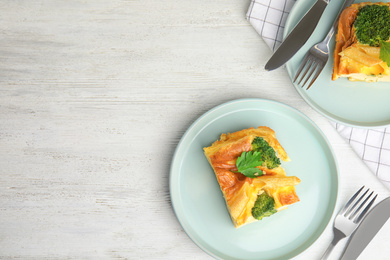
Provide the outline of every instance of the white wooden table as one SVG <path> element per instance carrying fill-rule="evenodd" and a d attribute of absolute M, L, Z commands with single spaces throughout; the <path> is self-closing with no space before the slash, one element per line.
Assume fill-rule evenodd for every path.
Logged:
<path fill-rule="evenodd" d="M 179 1 L 173 0 L 158 1 L 148 0 L 23 1 L 3 0 L 0 4 L 0 258 L 65 259 L 208 259 L 212 258 L 191 241 L 178 222 L 171 206 L 168 182 L 171 159 L 178 142 L 189 125 L 205 112 L 219 104 L 235 99 L 252 97 L 270 99 L 286 103 L 307 115 L 320 127 L 330 141 L 338 160 L 340 172 L 340 193 L 336 211 L 363 183 L 368 185 L 387 197 L 388 191 L 371 173 L 334 129 L 328 120 L 308 106 L 293 87 L 284 68 L 267 73 L 263 67 L 272 53 L 244 17 L 250 0 Z M 390 226 L 386 225 L 362 255 L 361 259 L 389 259 Z M 296 259 L 316 259 L 320 257 L 332 238 L 330 225 L 315 244 Z"/>

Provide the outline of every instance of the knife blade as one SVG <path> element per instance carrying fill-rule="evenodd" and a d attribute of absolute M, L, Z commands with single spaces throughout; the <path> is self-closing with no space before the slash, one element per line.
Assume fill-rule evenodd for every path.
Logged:
<path fill-rule="evenodd" d="M 356 231 L 348 242 L 342 256 L 341 260 L 346 260 L 357 259 L 361 253 L 375 236 L 377 233 L 387 221 L 390 216 L 390 196 L 377 204 L 368 214 L 364 219 Z"/>
<path fill-rule="evenodd" d="M 313 6 L 309 10 L 292 30 L 271 57 L 265 66 L 266 71 L 273 70 L 279 67 L 285 63 L 304 45 L 311 35 L 316 27 L 325 9 L 329 2 L 329 0 L 317 0 Z"/>

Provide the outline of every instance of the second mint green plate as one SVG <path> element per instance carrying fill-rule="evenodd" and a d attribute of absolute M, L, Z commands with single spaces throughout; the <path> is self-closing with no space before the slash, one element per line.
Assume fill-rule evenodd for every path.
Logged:
<path fill-rule="evenodd" d="M 345 78 L 341 78 L 335 81 L 331 81 L 331 77 L 333 66 L 333 52 L 335 44 L 333 35 L 330 46 L 330 52 L 331 56 L 322 72 L 316 81 L 309 90 L 303 89 L 295 84 L 295 88 L 307 103 L 320 113 L 334 121 L 341 123 L 345 125 L 361 127 L 382 127 L 390 125 L 390 82 L 366 83 L 368 82 L 350 82 Z M 330 1 L 323 14 L 316 29 L 306 43 L 286 65 L 291 79 L 294 79 L 297 70 L 307 51 L 315 44 L 323 40 L 333 23 L 336 16 L 344 1 Z M 294 5 L 287 19 L 284 34 L 285 37 L 293 28 L 314 3 L 316 1 L 310 0 L 298 0 Z M 381 2 L 377 0 L 371 2 Z M 365 2 L 361 0 L 356 2 Z"/>
<path fill-rule="evenodd" d="M 203 115 L 193 123 L 183 136 L 176 150 L 172 161 L 170 175 L 170 190 L 172 204 L 177 217 L 186 233 L 199 247 L 212 256 L 219 259 L 289 259 L 301 253 L 316 241 L 328 224 L 333 212 L 338 192 L 338 170 L 332 149 L 327 140 L 318 127 L 300 112 L 286 105 L 273 101 L 261 99 L 239 99 L 218 106 Z M 268 126 L 274 130 L 278 139 L 288 154 L 292 161 L 287 163 L 281 163 L 288 175 L 300 177 L 301 182 L 296 188 L 300 202 L 290 205 L 287 210 L 282 211 L 268 218 L 236 229 L 231 220 L 220 188 L 212 169 L 203 153 L 203 148 L 210 145 L 219 138 L 220 134 L 259 126 Z"/>

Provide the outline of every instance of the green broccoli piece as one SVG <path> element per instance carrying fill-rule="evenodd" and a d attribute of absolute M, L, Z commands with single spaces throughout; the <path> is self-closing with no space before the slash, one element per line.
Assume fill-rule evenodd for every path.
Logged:
<path fill-rule="evenodd" d="M 263 194 L 258 195 L 257 199 L 252 210 L 252 215 L 255 219 L 260 220 L 265 217 L 268 217 L 272 215 L 278 211 L 275 208 L 275 203 L 274 199 L 265 192 L 261 193 Z"/>
<path fill-rule="evenodd" d="M 389 40 L 390 36 L 390 26 L 389 28 L 390 12 L 388 5 L 366 5 L 359 10 L 357 17 L 354 23 L 354 27 L 356 28 L 356 35 L 359 42 L 373 46 L 380 46 L 380 42 L 383 41 L 385 42 Z"/>
<path fill-rule="evenodd" d="M 255 137 L 255 138 L 252 142 L 252 150 L 261 153 L 261 161 L 264 161 L 263 165 L 267 167 L 268 169 L 272 169 L 277 167 L 281 164 L 280 160 L 276 155 L 275 150 L 261 137 Z"/>

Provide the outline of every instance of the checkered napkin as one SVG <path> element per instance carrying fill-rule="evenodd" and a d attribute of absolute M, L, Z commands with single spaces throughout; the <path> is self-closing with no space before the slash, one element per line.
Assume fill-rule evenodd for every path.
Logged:
<path fill-rule="evenodd" d="M 354 128 L 337 123 L 331 122 L 338 132 L 349 142 L 351 146 L 374 174 L 390 189 L 390 128 L 368 129 Z M 283 39 L 283 30 L 288 15 L 296 0 L 252 0 L 247 13 L 247 19 L 255 29 L 262 37 L 269 47 L 274 51 L 279 46 Z"/>

